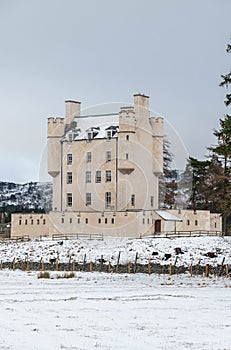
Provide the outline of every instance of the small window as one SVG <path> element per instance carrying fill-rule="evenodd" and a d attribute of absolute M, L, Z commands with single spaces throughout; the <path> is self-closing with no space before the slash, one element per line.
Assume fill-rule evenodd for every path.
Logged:
<path fill-rule="evenodd" d="M 106 170 L 106 182 L 111 182 L 111 170 Z"/>
<path fill-rule="evenodd" d="M 186 223 L 188 227 L 190 224 L 190 220 L 187 220 Z"/>
<path fill-rule="evenodd" d="M 40 223 L 40 220 L 38 218 L 37 220 L 37 225 L 41 224 Z"/>
<path fill-rule="evenodd" d="M 127 152 L 126 154 L 126 160 L 130 159 L 129 158 L 129 156 Z"/>
<path fill-rule="evenodd" d="M 92 132 L 88 132 L 87 135 L 87 141 L 90 142 L 91 141 L 93 137 L 93 133 Z"/>
<path fill-rule="evenodd" d="M 126 135 L 126 140 L 129 141 L 129 135 Z"/>
<path fill-rule="evenodd" d="M 195 220 L 195 226 L 198 226 L 198 220 Z"/>
<path fill-rule="evenodd" d="M 149 217 L 147 220 L 147 224 L 149 225 Z"/>
<path fill-rule="evenodd" d="M 101 222 L 101 218 L 99 218 L 98 221 L 99 225 Z"/>
<path fill-rule="evenodd" d="M 25 219 L 25 225 L 27 225 L 27 219 Z"/>
<path fill-rule="evenodd" d="M 77 223 L 80 224 L 80 218 L 78 218 Z"/>
<path fill-rule="evenodd" d="M 33 219 L 31 219 L 31 225 L 33 225 Z"/>
<path fill-rule="evenodd" d="M 67 184 L 72 184 L 72 172 L 67 172 Z"/>
<path fill-rule="evenodd" d="M 19 223 L 20 226 L 22 222 L 22 221 L 20 218 Z"/>
<path fill-rule="evenodd" d="M 111 205 L 111 192 L 106 192 L 105 195 L 105 205 L 106 209 L 110 209 Z"/>
<path fill-rule="evenodd" d="M 91 193 L 86 193 L 86 206 L 91 205 Z"/>
<path fill-rule="evenodd" d="M 132 194 L 131 197 L 131 206 L 135 206 L 135 194 Z"/>
<path fill-rule="evenodd" d="M 86 224 L 88 224 L 88 218 L 86 218 L 85 221 Z"/>
<path fill-rule="evenodd" d="M 114 224 L 114 218 L 112 218 L 111 221 L 112 224 Z"/>
<path fill-rule="evenodd" d="M 72 193 L 67 193 L 67 205 L 68 207 L 72 207 Z"/>
<path fill-rule="evenodd" d="M 111 151 L 107 151 L 106 154 L 106 162 L 110 162 L 111 160 Z"/>
<path fill-rule="evenodd" d="M 72 224 L 72 218 L 69 219 L 70 224 Z"/>
<path fill-rule="evenodd" d="M 111 140 L 112 136 L 112 132 L 113 131 L 109 130 L 107 132 L 107 139 L 110 140 Z"/>
<path fill-rule="evenodd" d="M 215 229 L 217 227 L 217 223 L 215 221 L 214 225 Z"/>
<path fill-rule="evenodd" d="M 91 183 L 91 171 L 86 171 L 86 183 Z"/>
<path fill-rule="evenodd" d="M 154 205 L 154 197 L 152 195 L 150 198 L 150 206 L 153 207 Z"/>
<path fill-rule="evenodd" d="M 97 183 L 101 183 L 101 171 L 96 171 L 95 182 Z"/>
<path fill-rule="evenodd" d="M 68 165 L 72 164 L 72 154 L 67 154 L 67 163 Z"/>
<path fill-rule="evenodd" d="M 46 223 L 46 220 L 44 218 L 43 220 L 43 225 L 47 224 Z"/>
<path fill-rule="evenodd" d="M 64 218 L 61 218 L 61 222 L 63 225 L 64 221 Z"/>
<path fill-rule="evenodd" d="M 88 164 L 89 163 L 90 163 L 92 158 L 91 157 L 91 152 L 87 152 L 86 160 Z"/>
<path fill-rule="evenodd" d="M 145 224 L 145 219 L 143 217 L 143 224 Z"/>
<path fill-rule="evenodd" d="M 108 221 L 106 217 L 105 219 L 105 223 L 106 225 Z"/>

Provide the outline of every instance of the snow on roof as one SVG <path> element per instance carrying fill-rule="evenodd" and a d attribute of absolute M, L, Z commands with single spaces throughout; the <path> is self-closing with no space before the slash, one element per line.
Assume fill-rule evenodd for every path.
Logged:
<path fill-rule="evenodd" d="M 181 222 L 183 220 L 181 219 L 176 216 L 172 214 L 167 212 L 168 211 L 159 210 L 155 210 L 156 214 L 160 216 L 160 217 L 166 221 L 177 221 Z"/>
<path fill-rule="evenodd" d="M 118 131 L 119 125 L 119 114 L 107 114 L 103 115 L 94 115 L 75 117 L 74 121 L 77 125 L 75 127 L 67 131 L 64 137 L 64 140 L 70 140 L 69 134 L 74 134 L 73 140 L 81 140 L 88 139 L 88 133 L 93 131 L 94 135 L 93 139 L 98 139 L 107 137 L 107 132 L 110 128 L 114 131 Z M 116 137 L 118 133 L 114 133 L 114 136 L 112 133 L 112 137 Z"/>

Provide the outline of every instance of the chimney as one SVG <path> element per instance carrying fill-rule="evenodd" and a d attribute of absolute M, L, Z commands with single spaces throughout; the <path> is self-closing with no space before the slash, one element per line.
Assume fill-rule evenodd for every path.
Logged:
<path fill-rule="evenodd" d="M 70 125 L 74 118 L 78 116 L 80 116 L 80 108 L 81 102 L 71 100 L 67 100 L 66 102 L 65 100 L 66 110 L 66 125 Z"/>

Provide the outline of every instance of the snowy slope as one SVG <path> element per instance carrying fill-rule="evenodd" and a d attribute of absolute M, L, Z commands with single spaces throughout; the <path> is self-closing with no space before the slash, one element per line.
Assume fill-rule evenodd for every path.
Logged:
<path fill-rule="evenodd" d="M 29 261 L 38 262 L 43 258 L 44 262 L 49 262 L 50 259 L 58 258 L 59 262 L 69 262 L 70 259 L 82 263 L 86 253 L 86 262 L 97 262 L 103 254 L 104 259 L 112 265 L 116 265 L 119 252 L 120 252 L 120 263 L 134 262 L 136 254 L 138 252 L 138 262 L 144 264 L 149 260 L 154 263 L 166 264 L 173 263 L 174 265 L 177 256 L 177 265 L 183 265 L 188 266 L 192 263 L 194 265 L 200 261 L 201 265 L 209 264 L 215 266 L 222 263 L 223 258 L 225 258 L 225 264 L 231 264 L 231 237 L 183 237 L 181 238 L 153 238 L 139 239 L 117 238 L 106 238 L 102 241 L 98 240 L 88 240 L 90 239 L 54 241 L 44 238 L 41 240 L 32 240 L 28 242 L 5 242 L 0 244 L 0 258 L 3 262 L 12 261 L 13 259 L 20 260 L 28 259 Z M 210 252 L 214 253 L 215 257 L 211 258 L 204 255 Z M 165 254 L 172 254 L 168 261 L 164 259 Z M 181 253 L 177 255 L 176 248 L 181 248 Z"/>

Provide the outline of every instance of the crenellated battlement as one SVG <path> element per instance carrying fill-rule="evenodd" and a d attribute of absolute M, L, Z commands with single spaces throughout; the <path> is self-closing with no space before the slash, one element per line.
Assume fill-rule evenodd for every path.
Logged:
<path fill-rule="evenodd" d="M 119 128 L 120 132 L 134 132 L 136 123 L 134 107 L 132 106 L 128 106 L 130 107 L 121 107 L 119 114 Z"/>
<path fill-rule="evenodd" d="M 48 137 L 62 137 L 64 133 L 64 121 L 65 119 L 61 117 L 49 117 L 48 120 Z"/>

